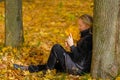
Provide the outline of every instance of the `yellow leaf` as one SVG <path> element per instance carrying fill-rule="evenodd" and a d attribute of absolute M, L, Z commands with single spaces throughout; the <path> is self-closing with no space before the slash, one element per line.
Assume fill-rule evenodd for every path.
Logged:
<path fill-rule="evenodd" d="M 16 47 L 15 49 L 14 47 L 13 52 L 16 53 L 17 51 Z"/>
<path fill-rule="evenodd" d="M 72 35 L 74 40 L 79 40 L 80 36 L 78 27 L 74 26 L 69 26 L 65 31 L 65 33 L 68 37 L 69 36 L 71 32 Z"/>
<path fill-rule="evenodd" d="M 120 80 L 120 77 L 118 77 L 114 80 Z"/>
<path fill-rule="evenodd" d="M 9 78 L 10 80 L 14 80 L 16 78 L 14 76 L 10 76 Z"/>
<path fill-rule="evenodd" d="M 61 37 L 64 37 L 64 34 L 60 34 Z"/>
<path fill-rule="evenodd" d="M 30 74 L 29 71 L 24 71 L 24 75 L 29 75 Z"/>

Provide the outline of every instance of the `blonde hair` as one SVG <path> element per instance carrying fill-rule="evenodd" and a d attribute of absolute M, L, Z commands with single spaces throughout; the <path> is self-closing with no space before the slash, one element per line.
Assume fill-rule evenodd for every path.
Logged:
<path fill-rule="evenodd" d="M 82 15 L 78 18 L 80 19 L 86 24 L 91 27 L 93 26 L 93 20 L 92 16 L 88 15 L 89 14 L 85 14 L 83 15 Z"/>

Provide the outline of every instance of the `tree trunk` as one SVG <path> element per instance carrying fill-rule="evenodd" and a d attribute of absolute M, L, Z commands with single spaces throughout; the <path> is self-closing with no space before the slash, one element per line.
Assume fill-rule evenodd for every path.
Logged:
<path fill-rule="evenodd" d="M 117 36 L 116 42 L 118 43 L 116 46 L 117 58 L 118 65 L 119 69 L 119 75 L 120 73 L 120 0 L 119 1 L 119 10 L 118 15 L 117 28 L 117 34 L 116 32 Z"/>
<path fill-rule="evenodd" d="M 93 34 L 93 47 L 92 64 L 91 69 L 92 77 L 98 79 L 98 78 L 107 79 L 107 78 L 109 79 L 113 79 L 117 76 L 118 72 L 118 69 L 116 57 L 116 44 L 119 44 L 116 41 L 116 35 L 117 31 L 116 33 L 117 28 L 116 25 L 117 21 L 118 7 L 118 0 L 94 0 L 94 5 L 95 3 L 94 10 L 94 17 Z"/>
<path fill-rule="evenodd" d="M 5 34 L 6 32 L 5 39 L 5 45 L 7 46 L 18 47 L 22 45 L 23 41 L 23 31 L 22 16 L 22 0 L 5 0 Z"/>

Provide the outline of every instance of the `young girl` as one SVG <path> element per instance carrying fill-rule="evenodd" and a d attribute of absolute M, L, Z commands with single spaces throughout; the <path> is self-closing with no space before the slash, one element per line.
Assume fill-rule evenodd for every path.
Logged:
<path fill-rule="evenodd" d="M 66 40 L 66 46 L 70 47 L 71 51 L 72 52 L 68 52 L 59 44 L 55 44 L 52 48 L 50 54 L 50 55 L 46 64 L 44 65 L 36 65 L 38 66 L 33 65 L 27 66 L 23 66 L 15 64 L 14 63 L 14 68 L 18 69 L 19 67 L 22 70 L 29 70 L 29 72 L 36 72 L 49 69 L 51 70 L 52 69 L 56 69 L 58 71 L 66 72 L 71 74 L 80 75 L 84 73 L 90 72 L 91 63 L 92 51 L 92 32 L 91 32 L 93 20 L 92 17 L 86 14 L 81 16 L 80 16 L 78 20 L 78 21 L 79 26 L 78 27 L 80 31 L 81 37 L 79 41 L 77 42 L 77 46 L 74 45 L 74 43 L 71 33 Z"/>

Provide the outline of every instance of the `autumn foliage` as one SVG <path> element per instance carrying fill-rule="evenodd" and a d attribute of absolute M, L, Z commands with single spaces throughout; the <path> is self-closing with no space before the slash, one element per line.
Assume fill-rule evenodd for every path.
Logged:
<path fill-rule="evenodd" d="M 4 2 L 0 2 L 0 80 L 92 80 L 89 74 L 87 74 L 84 76 L 78 76 L 71 75 L 64 73 L 56 73 L 56 70 L 51 70 L 53 71 L 48 70 L 46 74 L 43 74 L 41 71 L 37 73 L 30 73 L 27 71 L 22 71 L 13 69 L 13 63 L 16 63 L 22 65 L 26 65 L 35 64 L 33 65 L 41 64 L 45 64 L 48 58 L 52 45 L 59 43 L 65 48 L 64 41 L 65 43 L 65 40 L 70 33 L 72 33 L 75 43 L 79 38 L 80 36 L 77 25 L 77 17 L 83 14 L 91 14 L 92 16 L 93 8 L 93 0 L 47 0 L 23 0 L 23 17 L 24 33 L 24 37 L 25 41 L 23 47 L 22 47 L 19 49 L 14 48 L 10 47 L 4 47 L 5 34 L 4 30 L 5 30 L 4 20 L 5 18 L 4 14 L 5 16 L 4 9 L 5 11 Z"/>

